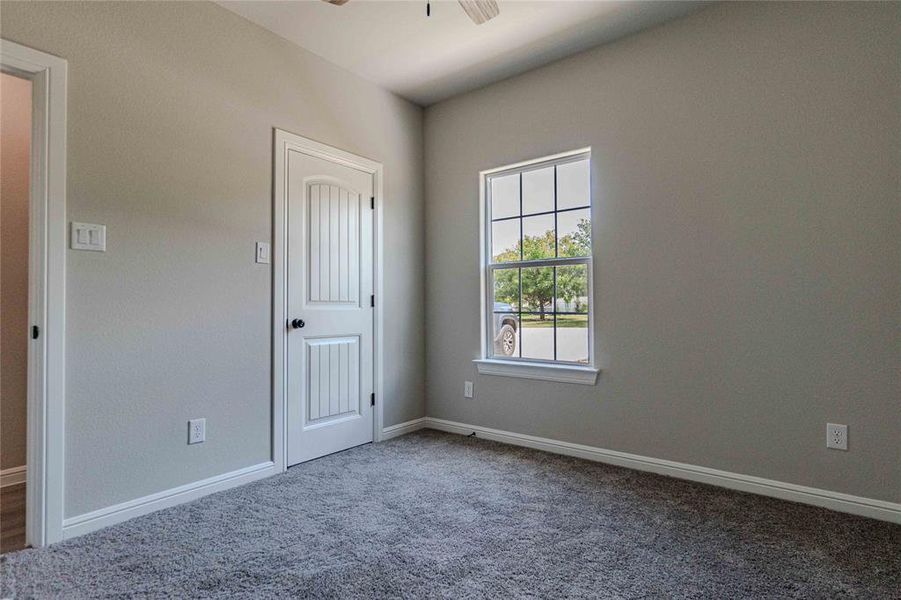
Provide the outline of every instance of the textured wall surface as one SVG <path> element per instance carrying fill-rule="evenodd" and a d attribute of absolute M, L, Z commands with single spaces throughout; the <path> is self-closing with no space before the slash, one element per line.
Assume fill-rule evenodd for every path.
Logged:
<path fill-rule="evenodd" d="M 0 77 L 0 130 L 2 134 L 0 152 L 0 253 L 0 387 L 0 469 L 8 469 L 26 464 L 27 406 L 28 285 L 30 159 L 31 143 L 31 81 L 3 73 Z"/>
<path fill-rule="evenodd" d="M 2 37 L 68 59 L 68 219 L 107 225 L 106 253 L 68 251 L 67 286 L 66 516 L 72 516 L 262 462 L 270 458 L 270 357 L 271 276 L 268 266 L 254 264 L 254 241 L 272 238 L 272 128 L 278 127 L 381 161 L 385 166 L 386 426 L 424 415 L 422 128 L 422 110 L 352 75 L 213 4 L 191 2 L 3 3 Z M 186 446 L 186 420 L 207 417 L 207 443 Z"/>
<path fill-rule="evenodd" d="M 901 7 L 896 3 L 726 3 L 435 106 L 426 110 L 427 380 L 429 416 L 602 447 L 896 502 L 901 501 L 901 383 L 899 379 L 899 267 L 901 260 L 899 144 Z M 593 147 L 595 333 L 602 374 L 594 387 L 476 375 L 472 361 L 479 353 L 478 171 L 584 146 Z M 826 422 L 846 423 L 850 426 L 848 452 L 825 450 Z M 476 382 L 476 400 L 461 398 L 465 378 Z"/>

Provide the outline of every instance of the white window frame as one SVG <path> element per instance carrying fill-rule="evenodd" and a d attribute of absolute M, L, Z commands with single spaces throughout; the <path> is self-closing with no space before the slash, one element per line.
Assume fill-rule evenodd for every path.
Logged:
<path fill-rule="evenodd" d="M 481 171 L 479 177 L 480 229 L 480 256 L 481 302 L 480 312 L 481 328 L 481 358 L 474 361 L 480 374 L 522 378 L 591 385 L 596 383 L 599 370 L 596 366 L 596 356 L 594 338 L 593 258 L 587 257 L 526 261 L 514 264 L 518 266 L 552 266 L 561 264 L 588 264 L 588 333 L 589 365 L 546 360 L 522 358 L 499 358 L 491 356 L 489 339 L 493 330 L 493 292 L 490 279 L 493 268 L 491 261 L 491 202 L 489 186 L 491 178 L 519 172 L 591 158 L 591 148 L 589 147 Z M 592 235 L 592 248 L 595 239 Z"/>

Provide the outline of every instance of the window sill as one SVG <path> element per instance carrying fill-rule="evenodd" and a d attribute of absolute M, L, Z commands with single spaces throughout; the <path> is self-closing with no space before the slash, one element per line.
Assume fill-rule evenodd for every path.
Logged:
<path fill-rule="evenodd" d="M 491 359 L 475 359 L 479 374 L 540 380 L 587 385 L 595 385 L 599 372 L 597 368 L 571 365 L 529 363 Z"/>

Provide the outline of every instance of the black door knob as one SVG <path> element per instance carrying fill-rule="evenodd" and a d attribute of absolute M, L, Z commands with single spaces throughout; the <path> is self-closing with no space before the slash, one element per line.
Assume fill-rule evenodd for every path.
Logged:
<path fill-rule="evenodd" d="M 305 326 L 305 322 L 301 319 L 293 319 L 291 322 L 291 327 L 295 329 L 302 328 Z"/>

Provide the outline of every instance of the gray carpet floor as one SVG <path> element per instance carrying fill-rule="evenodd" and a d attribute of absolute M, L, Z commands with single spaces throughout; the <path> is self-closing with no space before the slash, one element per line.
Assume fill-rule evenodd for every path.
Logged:
<path fill-rule="evenodd" d="M 168 509 L 47 548 L 4 555 L 0 561 L 3 597 L 356 598 L 847 598 L 901 598 L 901 526 L 787 502 L 461 436 L 423 431 L 380 444 L 364 446 L 294 467 L 288 473 Z"/>

